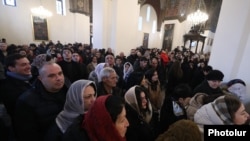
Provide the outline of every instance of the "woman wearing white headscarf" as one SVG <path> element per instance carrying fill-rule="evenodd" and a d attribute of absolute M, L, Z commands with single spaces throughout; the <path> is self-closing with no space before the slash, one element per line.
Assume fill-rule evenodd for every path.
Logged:
<path fill-rule="evenodd" d="M 148 97 L 148 93 L 146 89 L 140 86 L 137 85 L 132 87 L 125 93 L 124 99 L 125 97 L 127 115 L 126 113 L 126 115 L 130 125 L 129 126 L 127 130 L 126 137 L 127 141 L 152 141 L 156 138 L 155 129 L 154 131 L 152 124 L 151 126 L 152 113 L 153 113 L 151 104 Z"/>
<path fill-rule="evenodd" d="M 99 84 L 97 83 L 101 81 L 100 76 L 101 75 L 99 75 L 102 69 L 108 66 L 108 64 L 104 63 L 100 63 L 94 68 L 96 69 L 91 72 L 90 73 L 88 79 L 94 81 L 96 85 L 97 84 Z"/>
<path fill-rule="evenodd" d="M 127 81 L 127 79 L 132 72 L 134 71 L 133 66 L 130 62 L 126 62 L 123 66 L 123 79 L 126 83 Z"/>
<path fill-rule="evenodd" d="M 89 80 L 78 80 L 73 83 L 68 90 L 66 100 L 63 111 L 60 112 L 56 118 L 55 122 L 57 123 L 49 130 L 48 134 L 45 139 L 47 141 L 51 140 L 56 141 L 60 141 L 63 134 L 64 133 L 65 133 L 67 129 L 78 117 L 80 118 L 84 117 L 82 115 L 86 112 L 87 112 L 90 107 L 95 100 L 97 95 L 96 90 L 96 86 L 94 82 Z"/>

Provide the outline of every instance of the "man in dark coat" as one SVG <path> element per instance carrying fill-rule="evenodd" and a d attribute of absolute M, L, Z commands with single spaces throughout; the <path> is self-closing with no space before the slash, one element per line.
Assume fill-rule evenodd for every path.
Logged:
<path fill-rule="evenodd" d="M 4 124 L 7 128 L 2 130 L 7 133 L 6 135 L 8 136 L 8 133 L 10 138 L 14 139 L 13 134 L 12 125 L 16 102 L 19 96 L 25 91 L 31 87 L 31 85 L 30 81 L 32 76 L 31 73 L 31 68 L 30 63 L 27 57 L 20 54 L 14 54 L 12 55 L 8 55 L 5 60 L 6 72 L 7 73 L 4 72 L 6 76 L 7 77 L 0 81 L 0 105 L 2 105 L 3 103 L 2 110 L 0 115 L 0 119 L 2 119 Z"/>
<path fill-rule="evenodd" d="M 62 69 L 63 73 L 70 81 L 72 83 L 80 79 L 84 79 L 85 72 L 84 74 L 83 70 L 84 69 L 82 69 L 80 64 L 78 63 L 73 61 L 72 59 L 72 55 L 73 51 L 69 48 L 65 47 L 66 48 L 63 48 L 62 52 L 63 60 L 59 62 L 58 63 Z"/>
<path fill-rule="evenodd" d="M 57 115 L 63 108 L 66 98 L 66 93 L 69 87 L 65 85 L 65 81 L 63 73 L 61 67 L 57 64 L 52 62 L 48 62 L 39 69 L 39 73 L 38 80 L 34 83 L 34 87 L 33 87 L 22 94 L 18 99 L 16 109 L 14 123 L 15 130 L 17 134 L 17 141 L 26 141 L 30 140 L 37 141 L 43 141 L 44 136 L 48 129 L 54 121 Z"/>
<path fill-rule="evenodd" d="M 15 109 L 16 102 L 19 96 L 25 91 L 30 88 L 31 88 L 30 80 L 32 76 L 31 73 L 31 66 L 29 61 L 26 56 L 24 56 L 20 54 L 12 54 L 14 55 L 9 55 L 6 59 L 5 65 L 7 69 L 6 75 L 6 79 L 2 80 L 1 88 L 0 89 L 1 93 L 0 98 L 3 102 L 9 115 L 12 117 L 13 117 Z"/>
<path fill-rule="evenodd" d="M 123 86 L 122 87 L 123 83 L 123 71 L 115 65 L 115 59 L 113 55 L 111 54 L 109 54 L 105 56 L 105 63 L 107 63 L 109 67 L 113 68 L 115 71 L 118 77 L 117 87 L 119 87 L 121 89 Z"/>
<path fill-rule="evenodd" d="M 127 57 L 127 61 L 131 63 L 133 65 L 134 65 L 134 61 L 135 62 L 137 58 L 136 51 L 135 49 L 131 49 L 130 51 L 130 55 Z"/>
<path fill-rule="evenodd" d="M 118 87 L 117 86 L 118 79 L 118 75 L 117 75 L 115 70 L 114 69 L 109 67 L 106 67 L 102 69 L 100 73 L 100 80 L 98 84 L 97 85 L 97 96 L 105 95 L 110 94 L 120 96 L 124 95 L 122 93 L 122 90 Z"/>
<path fill-rule="evenodd" d="M 182 119 L 187 119 L 187 114 L 185 108 L 188 104 L 192 96 L 192 91 L 191 87 L 187 84 L 182 83 L 182 84 L 177 85 L 174 89 L 172 94 L 171 92 L 168 96 L 165 97 L 164 102 L 160 111 L 160 120 L 158 130 L 158 134 L 161 134 L 168 130 L 169 126 L 175 122 Z"/>

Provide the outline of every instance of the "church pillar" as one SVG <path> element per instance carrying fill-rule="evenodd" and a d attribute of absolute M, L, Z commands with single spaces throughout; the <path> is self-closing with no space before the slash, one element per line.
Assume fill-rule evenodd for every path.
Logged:
<path fill-rule="evenodd" d="M 137 47 L 136 42 L 137 44 L 137 36 L 138 32 L 137 31 L 139 14 L 140 10 L 140 5 L 138 5 L 138 1 L 134 0 L 98 0 L 94 0 L 93 3 L 93 47 L 96 48 L 105 48 L 105 49 L 109 47 L 112 48 L 113 52 L 118 55 L 122 50 L 126 54 L 128 54 L 131 48 L 133 48 Z"/>

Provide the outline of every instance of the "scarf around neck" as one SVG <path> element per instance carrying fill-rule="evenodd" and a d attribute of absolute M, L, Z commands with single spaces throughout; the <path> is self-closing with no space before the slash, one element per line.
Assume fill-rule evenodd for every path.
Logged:
<path fill-rule="evenodd" d="M 30 80 L 32 77 L 32 75 L 23 75 L 13 72 L 7 71 L 7 75 L 11 77 L 15 78 L 19 80 L 26 81 Z"/>

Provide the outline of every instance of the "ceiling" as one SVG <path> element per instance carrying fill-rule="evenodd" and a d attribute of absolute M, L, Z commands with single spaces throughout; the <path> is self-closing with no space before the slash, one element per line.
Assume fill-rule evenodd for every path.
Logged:
<path fill-rule="evenodd" d="M 180 23 L 187 19 L 186 18 L 188 14 L 195 11 L 200 7 L 200 9 L 204 11 L 209 15 L 209 19 L 207 20 L 205 28 L 206 30 L 210 30 L 211 32 L 215 32 L 216 30 L 217 25 L 219 17 L 220 10 L 222 2 L 222 0 L 138 0 L 138 1 L 141 5 L 142 6 L 146 4 L 148 4 L 152 6 L 155 10 L 157 15 L 157 21 L 158 25 L 157 26 L 157 30 L 159 31 L 163 22 L 167 20 L 171 20 L 178 19 Z"/>

